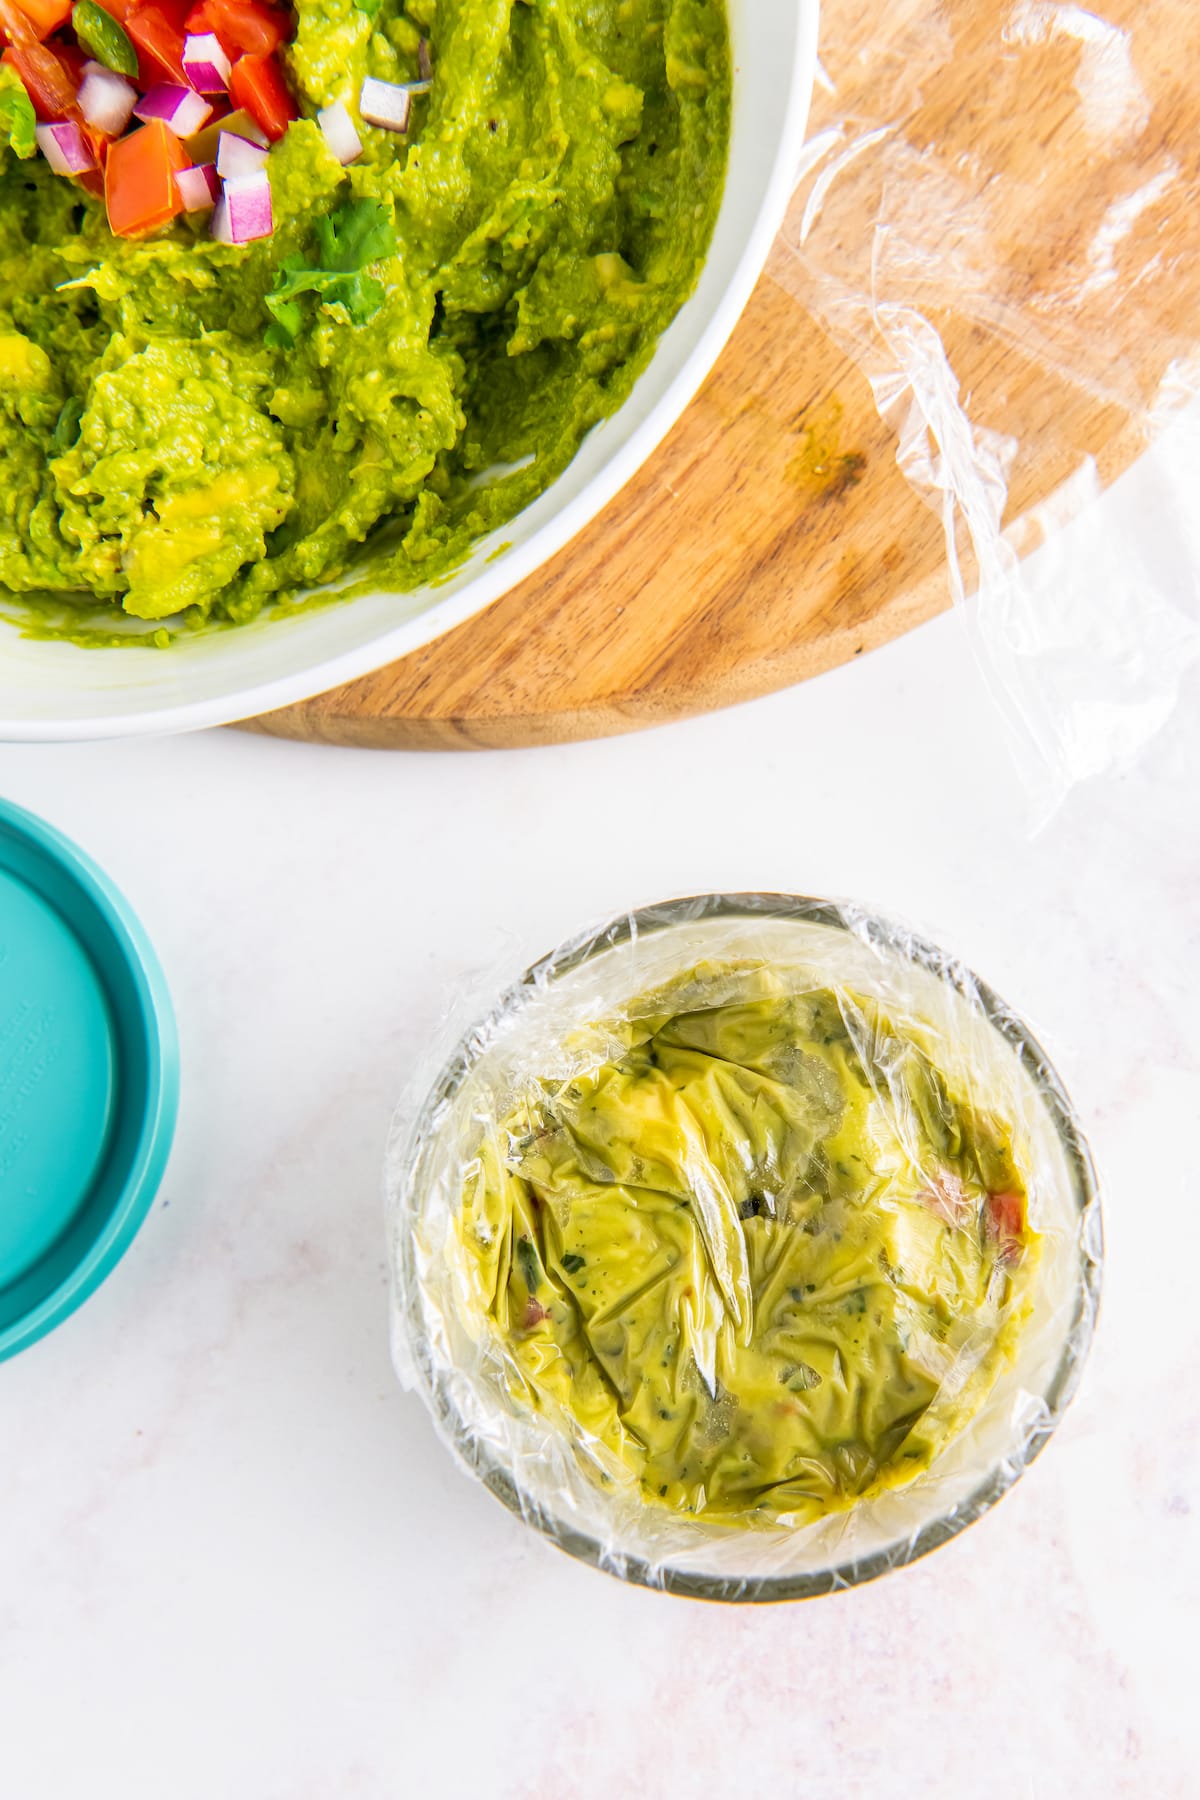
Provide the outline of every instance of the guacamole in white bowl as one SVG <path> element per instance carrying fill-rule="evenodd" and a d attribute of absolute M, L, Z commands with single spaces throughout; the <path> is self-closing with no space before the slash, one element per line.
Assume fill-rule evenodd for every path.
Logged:
<path fill-rule="evenodd" d="M 116 600 L 81 591 L 22 590 L 0 583 L 0 740 L 44 741 L 147 734 L 209 726 L 283 707 L 375 670 L 439 638 L 524 581 L 595 519 L 653 452 L 695 394 L 736 325 L 765 263 L 792 192 L 816 65 L 818 0 L 781 7 L 773 0 L 725 0 L 731 78 L 728 147 L 719 205 L 693 291 L 644 354 L 624 399 L 584 435 L 562 470 L 527 500 L 533 465 L 521 457 L 466 478 L 476 511 L 491 484 L 503 484 L 490 500 L 520 507 L 467 545 L 456 562 L 429 557 L 402 582 L 388 565 L 407 529 L 404 518 L 378 526 L 347 560 L 346 573 L 269 600 L 238 619 L 216 607 L 143 620 Z M 438 39 L 444 0 L 428 37 L 432 86 L 413 100 L 408 137 L 414 147 L 427 124 L 446 46 Z M 165 227 L 160 242 L 191 236 L 208 248 L 217 216 L 209 212 Z M 144 0 L 151 4 L 268 8 L 272 0 Z M 312 291 L 275 295 L 285 306 L 294 297 L 306 325 L 316 303 Z M 420 73 L 420 52 L 392 70 L 395 86 Z M 348 104 L 349 119 L 366 150 L 371 135 L 360 110 Z M 235 251 L 244 264 L 264 254 L 253 240 Z M 27 178 L 33 162 L 13 155 L 5 163 Z M 282 207 L 272 200 L 273 232 L 287 230 Z M 344 191 L 353 196 L 354 162 L 346 165 Z M 26 0 L 46 7 L 71 6 L 72 0 Z M 294 51 L 285 44 L 277 59 L 288 67 Z M 277 146 L 266 157 L 272 171 L 281 154 Z M 76 183 L 43 173 L 69 190 Z M 308 250 L 321 244 L 315 225 Z M 348 272 L 315 268 L 317 276 Z"/>
<path fill-rule="evenodd" d="M 4 151 L 0 177 L 0 448 L 4 470 L 0 583 L 43 631 L 104 637 L 105 614 L 160 624 L 159 640 L 209 622 L 236 623 L 362 565 L 372 585 L 408 590 L 452 569 L 474 541 L 521 510 L 565 468 L 588 429 L 618 407 L 698 277 L 719 205 L 727 150 L 731 77 L 724 0 L 390 0 L 300 0 L 284 62 L 299 115 L 264 155 L 274 228 L 245 243 L 220 242 L 202 210 L 136 236 L 117 235 L 99 198 L 43 158 Z M 364 82 L 414 89 L 405 131 L 372 125 L 363 117 Z M 362 148 L 343 166 L 317 119 L 340 103 Z"/>

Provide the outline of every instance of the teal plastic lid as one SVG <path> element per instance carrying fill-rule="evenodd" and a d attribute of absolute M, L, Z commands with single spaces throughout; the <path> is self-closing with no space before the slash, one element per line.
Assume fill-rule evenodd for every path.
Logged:
<path fill-rule="evenodd" d="M 137 918 L 109 879 L 74 843 L 32 814 L 0 800 L 0 1360 L 50 1332 L 99 1286 L 129 1246 L 149 1209 L 166 1166 L 176 1119 L 178 1096 L 178 1045 L 170 997 L 157 958 Z"/>

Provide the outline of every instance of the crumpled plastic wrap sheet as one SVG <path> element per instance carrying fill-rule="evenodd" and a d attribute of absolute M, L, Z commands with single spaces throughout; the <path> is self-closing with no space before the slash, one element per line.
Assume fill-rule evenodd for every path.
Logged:
<path fill-rule="evenodd" d="M 858 907 L 777 896 L 734 895 L 677 900 L 612 920 L 537 962 L 497 999 L 495 985 L 464 994 L 397 1111 L 388 1148 L 386 1181 L 392 1248 L 394 1358 L 403 1383 L 421 1394 L 451 1452 L 504 1502 L 566 1550 L 627 1579 L 713 1599 L 797 1598 L 850 1585 L 911 1561 L 965 1527 L 1009 1487 L 1051 1434 L 1075 1386 L 1092 1333 L 1101 1269 L 1100 1217 L 1090 1160 L 1068 1100 L 1027 1026 L 966 969 L 919 937 Z M 1029 1310 L 1014 1352 L 968 1424 L 915 1480 L 807 1524 L 714 1525 L 644 1501 L 636 1475 L 582 1428 L 530 1405 L 506 1344 L 479 1297 L 478 1274 L 459 1228 L 464 1191 L 485 1145 L 500 1146 L 512 1107 L 623 1052 L 621 1028 L 646 1013 L 646 997 L 700 966 L 717 968 L 721 1001 L 753 994 L 764 970 L 798 994 L 829 986 L 880 1005 L 894 1024 L 924 1044 L 957 1093 L 1012 1123 L 1014 1151 L 1027 1188 L 1030 1225 L 1041 1237 Z M 705 975 L 689 1004 L 710 1005 L 718 990 Z M 944 1377 L 948 1394 L 961 1372 Z"/>
<path fill-rule="evenodd" d="M 1200 456 L 1200 231 L 1195 134 L 1177 82 L 1200 52 L 1200 19 L 1170 0 L 1113 0 L 1109 17 L 1063 0 L 902 0 L 881 9 L 869 0 L 824 0 L 821 69 L 799 187 L 769 269 L 860 366 L 895 437 L 901 471 L 944 520 L 950 579 L 1029 791 L 1035 824 L 1043 823 L 1076 782 L 1125 766 L 1170 714 L 1184 671 L 1200 652 L 1200 512 L 1193 503 Z M 991 345 L 1015 350 L 1036 387 L 1094 407 L 1098 439 L 1107 439 L 1119 414 L 1151 462 L 1137 473 L 1139 495 L 1151 495 L 1152 524 L 1100 499 L 1103 472 L 1083 441 L 1051 500 L 1013 516 L 1023 457 L 1046 448 L 1015 437 L 1005 393 L 965 385 Z"/>

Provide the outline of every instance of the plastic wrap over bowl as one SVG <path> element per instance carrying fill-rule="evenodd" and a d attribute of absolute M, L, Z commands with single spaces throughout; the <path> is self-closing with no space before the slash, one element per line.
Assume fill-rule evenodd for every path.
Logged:
<path fill-rule="evenodd" d="M 1100 1210 L 1090 1156 L 1062 1084 L 1026 1024 L 971 972 L 918 935 L 852 905 L 788 896 L 745 894 L 682 899 L 624 915 L 566 944 L 536 964 L 465 1031 L 436 1076 L 425 1070 L 394 1121 L 386 1172 L 393 1256 L 393 1345 L 400 1379 L 420 1393 L 456 1459 L 515 1512 L 570 1554 L 633 1582 L 707 1599 L 761 1601 L 812 1596 L 866 1581 L 921 1557 L 977 1519 L 1014 1483 L 1052 1435 L 1077 1384 L 1091 1339 L 1101 1280 Z M 639 1001 L 698 968 L 719 970 L 727 994 L 764 969 L 801 992 L 819 983 L 863 997 L 935 1044 L 940 1067 L 1013 1123 L 1028 1191 L 1029 1222 L 1041 1241 L 1015 1349 L 969 1420 L 916 1478 L 806 1524 L 710 1522 L 645 1501 L 635 1481 L 603 1475 L 570 1431 L 514 1394 L 499 1335 L 472 1299 L 457 1222 L 465 1180 L 482 1140 L 538 1082 L 565 1080 L 604 1061 L 614 1022 L 637 1018 Z"/>

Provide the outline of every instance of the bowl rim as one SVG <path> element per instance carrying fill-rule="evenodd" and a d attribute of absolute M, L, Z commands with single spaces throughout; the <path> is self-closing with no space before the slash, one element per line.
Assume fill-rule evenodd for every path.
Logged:
<path fill-rule="evenodd" d="M 1079 1272 L 1074 1309 L 1060 1357 L 1041 1394 L 1042 1412 L 1017 1453 L 1004 1456 L 962 1500 L 909 1536 L 872 1553 L 800 1575 L 727 1577 L 651 1564 L 631 1554 L 617 1558 L 596 1539 L 566 1523 L 518 1485 L 510 1473 L 468 1429 L 453 1400 L 446 1374 L 433 1366 L 426 1340 L 411 1344 L 427 1403 L 459 1458 L 506 1508 L 571 1557 L 635 1585 L 688 1598 L 727 1603 L 769 1603 L 812 1598 L 862 1585 L 922 1559 L 984 1516 L 1029 1469 L 1058 1427 L 1078 1387 L 1095 1332 L 1102 1284 L 1103 1232 L 1098 1183 L 1091 1151 L 1060 1077 L 1027 1023 L 962 961 L 877 910 L 854 904 L 854 911 L 880 943 L 953 987 L 969 981 L 989 1024 L 1005 1039 L 1020 1065 L 1036 1083 L 1065 1156 L 1079 1219 Z M 783 919 L 848 929 L 845 901 L 758 890 L 682 896 L 612 917 L 597 929 L 573 938 L 533 963 L 461 1037 L 412 1121 L 397 1115 L 392 1136 L 402 1135 L 407 1149 L 397 1186 L 415 1179 L 425 1147 L 436 1130 L 436 1118 L 488 1046 L 490 1028 L 523 1004 L 529 992 L 621 944 L 707 919 Z M 400 1234 L 392 1247 L 393 1294 L 396 1316 L 407 1310 L 396 1280 L 398 1265 L 410 1272 L 404 1286 L 411 1295 L 411 1234 Z"/>
<path fill-rule="evenodd" d="M 646 417 L 582 490 L 520 545 L 501 554 L 493 552 L 461 590 L 420 610 L 394 627 L 348 649 L 307 663 L 304 668 L 241 685 L 230 681 L 219 694 L 176 704 L 136 704 L 132 695 L 123 710 L 64 719 L 0 719 L 0 742 L 71 742 L 167 735 L 245 721 L 305 700 L 373 672 L 433 642 L 480 613 L 556 555 L 608 505 L 656 449 L 687 408 L 724 349 L 762 273 L 794 189 L 816 76 L 820 0 L 792 0 L 798 19 L 794 59 L 788 78 L 785 118 L 758 210 L 735 267 L 695 344 Z M 652 365 L 648 365 L 624 405 L 629 404 Z M 95 649 L 90 655 L 114 654 Z"/>

